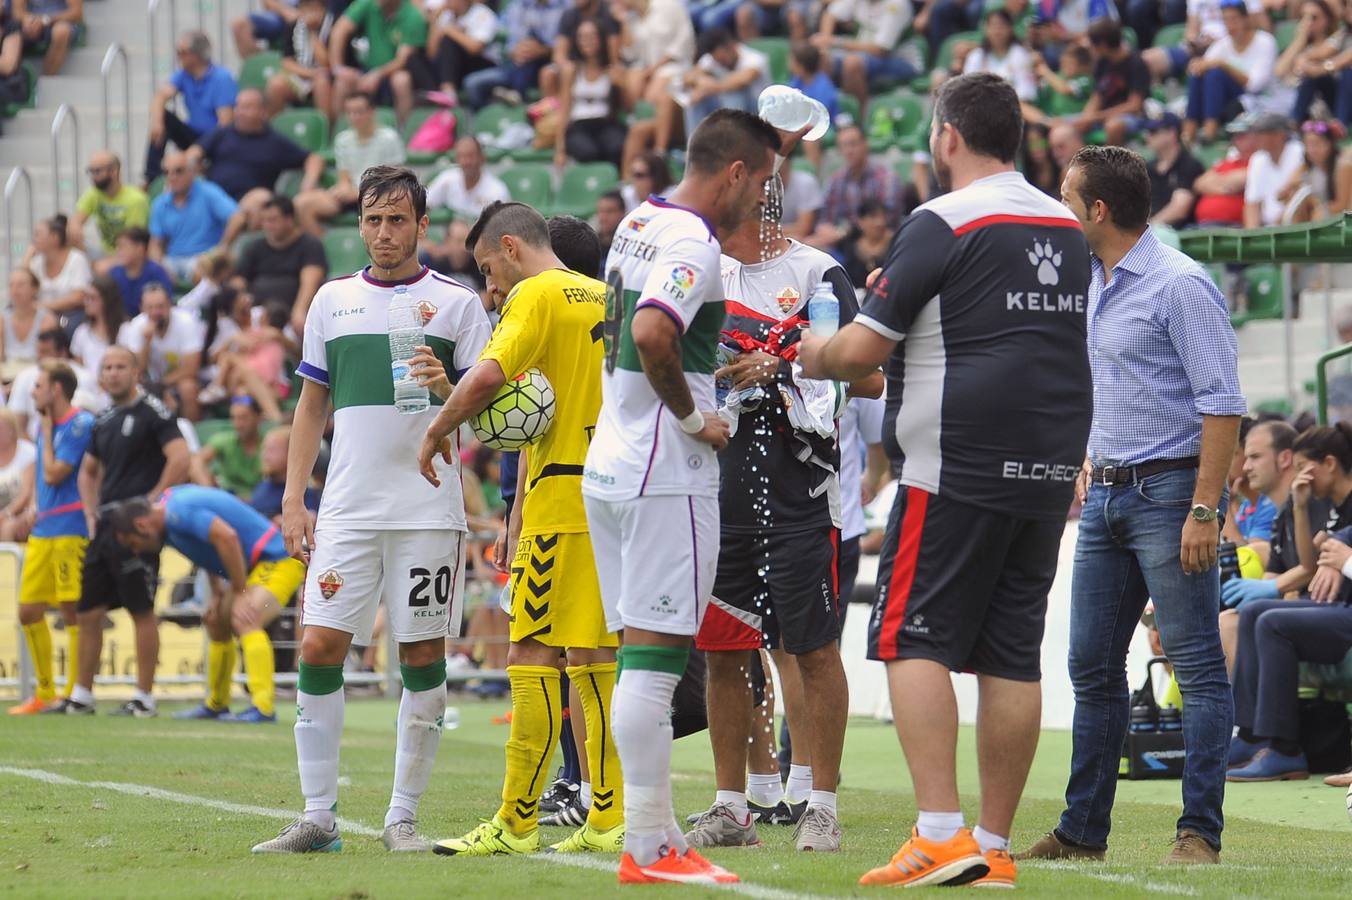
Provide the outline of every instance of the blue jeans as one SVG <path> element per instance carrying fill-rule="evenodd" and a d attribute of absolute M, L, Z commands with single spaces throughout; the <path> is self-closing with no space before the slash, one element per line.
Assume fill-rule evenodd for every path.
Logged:
<path fill-rule="evenodd" d="M 700 7 L 690 9 L 695 30 L 701 33 L 714 28 L 721 28 L 730 31 L 735 31 L 735 21 L 737 10 L 742 4 L 743 0 L 715 0 Z"/>
<path fill-rule="evenodd" d="M 1164 25 L 1185 23 L 1187 14 L 1187 0 L 1126 0 L 1124 15 L 1124 24 L 1133 28 L 1137 34 L 1138 46 L 1143 49 L 1154 45 L 1154 40 L 1157 30 Z"/>
<path fill-rule="evenodd" d="M 1233 707 L 1219 632 L 1219 575 L 1216 567 L 1203 574 L 1185 575 L 1180 560 L 1180 533 L 1190 513 L 1196 473 L 1189 469 L 1156 474 L 1134 485 L 1119 487 L 1091 486 L 1082 514 L 1073 572 L 1069 667 L 1075 694 L 1071 771 L 1066 791 L 1067 807 L 1056 830 L 1066 839 L 1095 848 L 1106 848 L 1122 749 L 1129 722 L 1129 690 L 1125 667 L 1128 646 L 1148 598 L 1153 598 L 1160 636 L 1184 698 L 1183 722 L 1186 756 L 1182 785 L 1183 809 L 1177 828 L 1195 831 L 1219 849 L 1222 828 L 1226 759 L 1232 731 Z"/>
<path fill-rule="evenodd" d="M 985 0 L 933 0 L 934 4 L 927 28 L 927 37 L 932 54 L 937 54 L 944 41 L 952 35 L 978 27 L 980 23 Z"/>
<path fill-rule="evenodd" d="M 513 89 L 524 97 L 531 90 L 537 86 L 540 72 L 545 64 L 545 60 L 519 65 L 509 63 L 472 72 L 465 76 L 463 86 L 464 101 L 473 109 L 477 110 L 488 104 L 492 99 L 492 92 L 495 88 L 506 87 Z"/>
<path fill-rule="evenodd" d="M 1190 77 L 1188 81 L 1186 119 L 1196 122 L 1215 120 L 1222 122 L 1227 121 L 1238 108 L 1237 102 L 1243 93 L 1243 88 L 1223 70 L 1213 69 L 1198 77 Z"/>
<path fill-rule="evenodd" d="M 1316 98 L 1322 98 L 1333 113 L 1345 125 L 1352 121 L 1352 69 L 1342 69 L 1337 76 L 1332 75 L 1303 79 L 1299 83 L 1292 117 L 1298 122 L 1303 122 L 1309 118 L 1310 108 Z"/>
<path fill-rule="evenodd" d="M 712 95 L 686 108 L 685 113 L 686 135 L 692 134 L 700 122 L 710 114 L 720 108 L 728 108 L 754 113 L 757 109 L 757 98 L 766 85 L 761 80 L 747 87 L 736 91 Z"/>

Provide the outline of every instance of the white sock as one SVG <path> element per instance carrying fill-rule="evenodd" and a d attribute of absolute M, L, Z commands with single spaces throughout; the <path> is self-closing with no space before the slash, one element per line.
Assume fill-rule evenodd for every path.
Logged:
<path fill-rule="evenodd" d="M 650 865 L 658 859 L 663 845 L 672 843 L 668 827 L 675 823 L 671 795 L 670 770 L 672 741 L 671 702 L 680 676 L 669 673 L 626 667 L 616 684 L 612 700 L 612 732 L 624 775 L 625 849 L 639 865 Z"/>
<path fill-rule="evenodd" d="M 998 850 L 1008 852 L 1010 844 L 1009 838 L 991 833 L 978 825 L 974 830 L 973 834 L 983 854 L 991 850 Z"/>
<path fill-rule="evenodd" d="M 590 810 L 592 803 L 592 787 L 590 782 L 586 781 L 581 781 L 579 787 L 578 796 L 584 810 Z"/>
<path fill-rule="evenodd" d="M 812 790 L 809 797 L 809 806 L 818 806 L 827 808 L 833 813 L 837 813 L 837 796 L 835 792 Z"/>
<path fill-rule="evenodd" d="M 747 799 L 760 806 L 769 807 L 775 807 L 784 797 L 784 791 L 778 774 L 764 774 L 750 773 L 748 777 Z"/>
<path fill-rule="evenodd" d="M 949 812 L 929 812 L 921 810 L 918 815 L 917 828 L 919 835 L 927 840 L 936 841 L 947 841 L 954 837 L 960 829 L 966 825 L 961 811 Z"/>
<path fill-rule="evenodd" d="M 297 717 L 294 730 L 302 792 L 305 798 L 305 818 L 324 827 L 331 827 L 337 802 L 339 763 L 339 747 L 344 718 L 344 691 L 339 689 L 330 693 L 319 695 L 297 692 Z"/>
<path fill-rule="evenodd" d="M 444 680 L 437 687 L 422 691 L 403 690 L 397 721 L 397 742 L 394 783 L 390 804 L 385 823 L 386 827 L 399 821 L 410 820 L 415 817 L 420 799 L 427 787 L 434 766 L 443 728 L 442 722 L 446 707 L 446 686 Z"/>
<path fill-rule="evenodd" d="M 723 803 L 731 807 L 740 820 L 749 817 L 749 810 L 747 806 L 747 798 L 744 792 L 716 790 L 715 803 Z"/>
<path fill-rule="evenodd" d="M 71 695 L 71 700 L 75 702 L 87 705 L 91 705 L 96 701 L 91 690 L 82 685 L 76 684 L 73 688 Z"/>
<path fill-rule="evenodd" d="M 155 698 L 150 694 L 137 689 L 134 694 L 134 699 L 139 701 L 150 710 L 155 710 L 157 706 Z"/>
<path fill-rule="evenodd" d="M 667 846 L 675 849 L 678 855 L 683 855 L 687 852 L 689 848 L 684 836 L 684 829 L 677 823 L 674 814 L 669 819 L 666 828 L 666 838 L 665 843 Z"/>
<path fill-rule="evenodd" d="M 784 789 L 784 800 L 791 804 L 800 803 L 808 799 L 812 789 L 812 769 L 810 765 L 791 764 L 789 774 Z"/>

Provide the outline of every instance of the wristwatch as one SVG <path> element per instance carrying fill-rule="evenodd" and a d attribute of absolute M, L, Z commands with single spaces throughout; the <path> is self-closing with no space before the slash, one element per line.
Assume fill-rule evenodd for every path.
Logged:
<path fill-rule="evenodd" d="M 1211 522 L 1218 519 L 1218 510 L 1211 508 L 1204 504 L 1197 504 L 1191 507 L 1191 515 L 1194 520 L 1201 522 Z"/>

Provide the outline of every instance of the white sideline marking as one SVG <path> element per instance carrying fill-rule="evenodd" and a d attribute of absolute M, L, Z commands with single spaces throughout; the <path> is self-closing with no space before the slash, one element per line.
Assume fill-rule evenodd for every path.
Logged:
<path fill-rule="evenodd" d="M 1089 871 L 1083 866 L 1060 861 L 1039 861 L 1033 864 L 1034 868 L 1074 872 L 1075 874 L 1105 882 L 1139 887 L 1153 893 L 1193 896 L 1199 895 L 1197 890 L 1186 886 L 1148 880 L 1125 874 L 1120 874 Z"/>
<path fill-rule="evenodd" d="M 296 812 L 274 808 L 235 803 L 138 784 L 106 781 L 82 781 L 44 770 L 0 765 L 0 775 L 9 775 L 55 785 L 100 789 L 128 795 L 215 809 L 229 813 L 287 820 L 295 818 Z M 618 869 L 616 864 L 597 858 L 578 855 L 540 853 L 531 855 L 530 860 L 613 873 Z M 812 896 L 742 882 L 716 887 L 760 900 L 809 900 Z M 345 831 L 368 837 L 379 837 L 383 831 L 339 816 L 337 823 Z"/>

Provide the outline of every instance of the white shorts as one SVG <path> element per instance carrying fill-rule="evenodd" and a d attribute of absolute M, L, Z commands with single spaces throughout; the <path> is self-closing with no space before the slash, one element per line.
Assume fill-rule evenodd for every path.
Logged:
<path fill-rule="evenodd" d="M 607 625 L 611 631 L 632 627 L 666 634 L 694 636 L 697 632 L 712 593 L 718 557 L 720 525 L 719 505 L 716 497 L 674 495 L 641 497 L 629 500 L 613 501 L 584 496 L 589 527 Z"/>
<path fill-rule="evenodd" d="M 399 644 L 459 634 L 464 594 L 466 533 L 452 530 L 385 530 L 326 528 L 317 531 L 304 589 L 303 624 L 323 626 L 351 634 L 356 644 L 369 645 L 380 599 L 386 601 L 389 631 Z"/>

